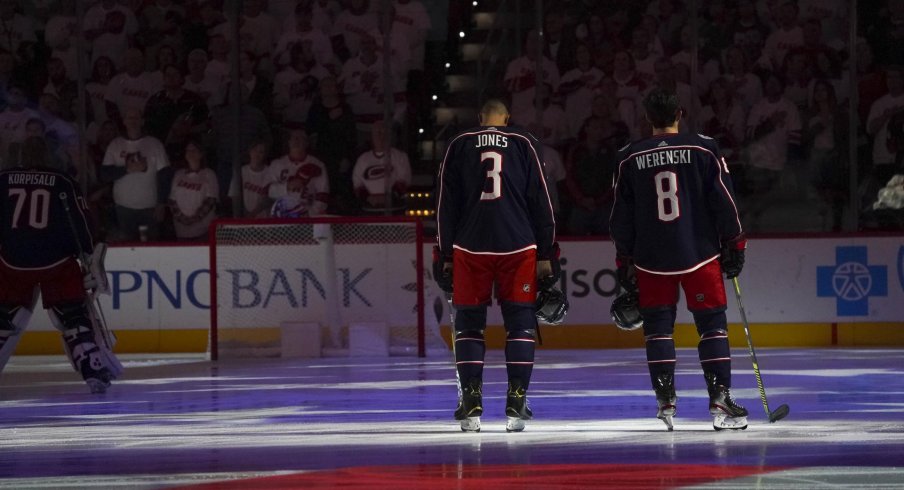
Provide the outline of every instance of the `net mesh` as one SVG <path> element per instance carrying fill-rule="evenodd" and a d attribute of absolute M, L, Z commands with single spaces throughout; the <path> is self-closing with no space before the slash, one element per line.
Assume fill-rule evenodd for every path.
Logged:
<path fill-rule="evenodd" d="M 323 351 L 340 355 L 356 345 L 351 333 L 362 327 L 387 334 L 390 354 L 415 356 L 418 352 L 418 328 L 424 328 L 425 347 L 429 350 L 446 350 L 434 314 L 425 311 L 427 321 L 419 320 L 418 276 L 423 277 L 424 297 L 431 297 L 432 283 L 416 262 L 417 247 L 423 247 L 415 222 L 330 222 L 313 220 L 307 221 L 275 222 L 219 222 L 214 225 L 212 286 L 215 310 L 212 315 L 212 339 L 216 339 L 215 355 L 232 357 L 285 355 L 287 325 L 318 325 Z"/>

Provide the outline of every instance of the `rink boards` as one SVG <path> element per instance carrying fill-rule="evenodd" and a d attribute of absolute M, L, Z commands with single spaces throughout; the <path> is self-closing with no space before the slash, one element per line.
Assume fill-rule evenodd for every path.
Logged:
<path fill-rule="evenodd" d="M 839 238 L 776 238 L 751 240 L 741 284 L 744 305 L 758 346 L 903 345 L 904 337 L 904 236 L 865 237 L 854 236 Z M 100 299 L 109 324 L 117 331 L 122 352 L 194 352 L 206 350 L 210 316 L 210 276 L 207 246 L 169 245 L 111 247 L 106 259 L 112 292 Z M 608 241 L 562 241 L 563 287 L 572 305 L 564 326 L 543 328 L 545 348 L 632 347 L 641 345 L 640 332 L 621 332 L 612 325 L 608 312 L 616 288 L 613 245 Z M 397 274 L 401 265 L 413 260 L 410 247 L 389 248 L 377 254 L 354 254 L 347 260 L 337 257 L 337 278 L 344 300 L 339 302 L 342 318 L 384 318 L 391 312 L 410 310 L 412 274 Z M 271 284 L 263 277 L 259 288 L 268 316 L 304 320 L 323 308 L 323 296 L 316 293 L 317 270 L 323 270 L 319 255 L 269 254 L 271 258 L 254 265 L 261 270 L 314 271 L 306 276 L 288 273 Z M 17 353 L 58 353 L 59 341 L 45 313 L 37 311 Z M 448 325 L 448 308 L 429 277 L 424 282 L 427 323 Z M 248 316 L 247 304 L 230 302 L 228 293 L 220 302 L 221 318 L 236 312 Z M 689 346 L 697 344 L 693 328 L 678 328 L 677 343 Z M 741 322 L 731 288 L 728 292 L 730 323 Z M 733 328 L 732 343 L 744 346 L 743 329 Z M 693 319 L 680 307 L 678 324 L 690 324 Z M 490 325 L 502 324 L 497 307 L 489 315 Z M 499 329 L 489 329 L 491 345 L 499 345 Z M 299 301 L 302 288 L 306 291 L 303 302 Z M 430 257 L 429 247 L 425 247 L 425 259 Z"/>

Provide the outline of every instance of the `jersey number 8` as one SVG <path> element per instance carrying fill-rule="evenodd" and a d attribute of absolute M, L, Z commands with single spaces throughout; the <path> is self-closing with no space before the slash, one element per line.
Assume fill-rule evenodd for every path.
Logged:
<path fill-rule="evenodd" d="M 668 222 L 677 219 L 680 215 L 678 195 L 678 185 L 677 176 L 674 172 L 668 171 L 663 171 L 654 176 L 657 193 L 657 200 L 658 218 L 662 221 Z"/>
<path fill-rule="evenodd" d="M 49 209 L 51 198 L 50 191 L 46 189 L 36 189 L 29 191 L 22 188 L 10 188 L 8 196 L 16 198 L 11 226 L 14 229 L 19 228 L 19 223 L 23 213 L 26 203 L 28 203 L 27 224 L 30 228 L 41 229 L 48 227 L 49 215 Z"/>

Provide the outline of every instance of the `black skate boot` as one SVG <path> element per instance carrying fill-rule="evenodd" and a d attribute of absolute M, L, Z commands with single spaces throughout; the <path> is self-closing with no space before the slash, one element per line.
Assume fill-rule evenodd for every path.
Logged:
<path fill-rule="evenodd" d="M 654 382 L 654 388 L 658 405 L 657 418 L 663 421 L 667 427 L 668 431 L 673 431 L 673 419 L 677 410 L 677 398 L 674 385 L 674 373 L 664 373 L 657 376 Z"/>
<path fill-rule="evenodd" d="M 454 414 L 455 419 L 461 421 L 461 430 L 467 432 L 480 432 L 480 417 L 482 414 L 482 395 L 481 388 L 482 382 L 478 379 L 472 379 L 467 382 L 462 384 L 459 404 Z"/>
<path fill-rule="evenodd" d="M 525 389 L 521 380 L 514 379 L 510 381 L 507 393 L 506 407 L 505 412 L 507 417 L 506 432 L 519 432 L 524 430 L 525 426 L 525 420 L 532 420 L 532 412 L 529 406 Z"/>
<path fill-rule="evenodd" d="M 709 410 L 713 418 L 713 426 L 716 431 L 726 429 L 741 430 L 746 429 L 748 424 L 747 419 L 748 411 L 743 407 L 735 402 L 728 388 L 723 385 L 717 384 L 715 373 L 704 373 L 710 398 Z"/>

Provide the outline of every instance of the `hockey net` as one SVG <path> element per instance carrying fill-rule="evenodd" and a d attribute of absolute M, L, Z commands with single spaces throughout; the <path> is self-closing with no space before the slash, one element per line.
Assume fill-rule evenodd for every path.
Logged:
<path fill-rule="evenodd" d="M 424 355 L 429 351 L 449 351 L 439 332 L 438 315 L 425 315 L 425 297 L 436 303 L 436 294 L 424 266 L 423 225 L 419 219 L 396 217 L 357 218 L 324 217 L 284 220 L 218 220 L 211 225 L 211 313 L 210 354 L 212 359 L 231 357 L 273 357 L 283 355 L 299 341 L 297 334 L 290 337 L 286 329 L 303 324 L 310 334 L 312 327 L 320 333 L 301 338 L 301 342 L 314 341 L 319 335 L 321 346 L 305 346 L 335 356 L 354 354 L 355 339 L 350 339 L 350 333 L 369 328 L 377 334 L 376 345 L 385 339 L 390 355 Z"/>

